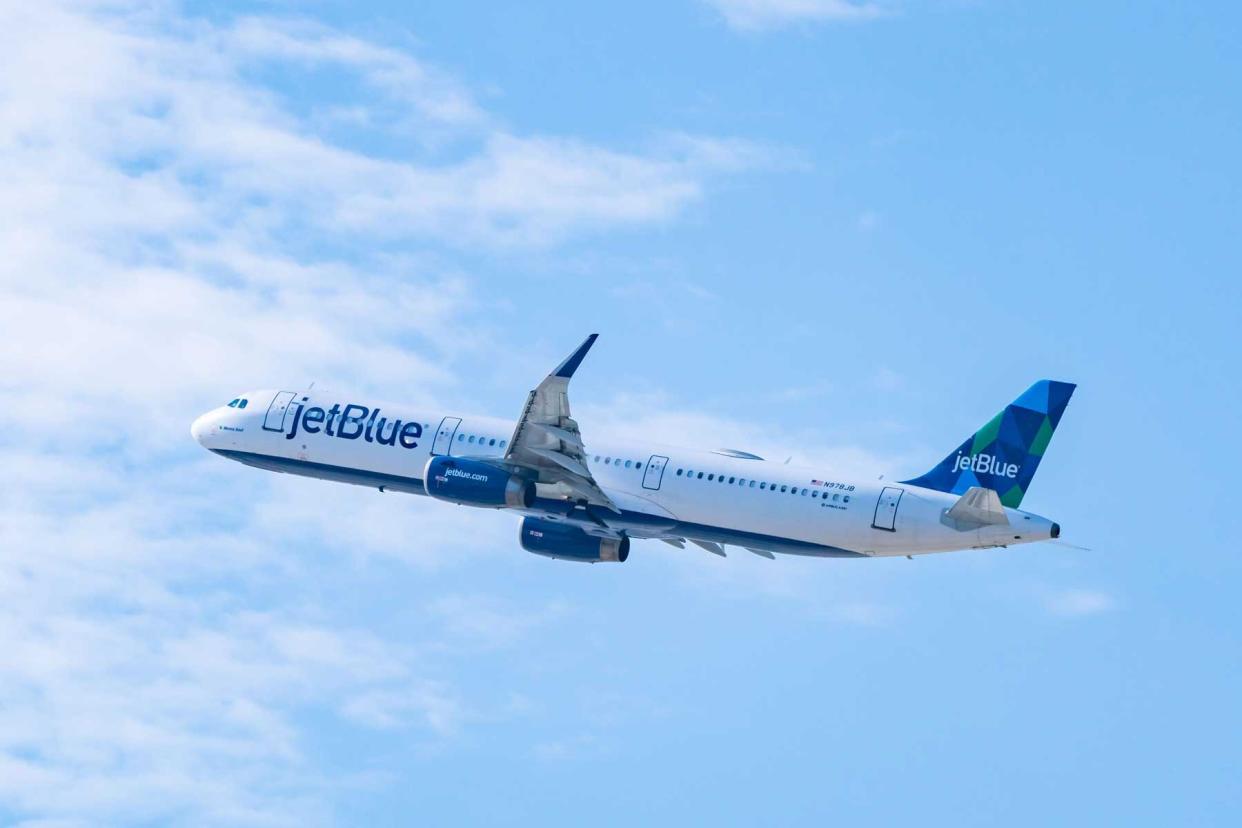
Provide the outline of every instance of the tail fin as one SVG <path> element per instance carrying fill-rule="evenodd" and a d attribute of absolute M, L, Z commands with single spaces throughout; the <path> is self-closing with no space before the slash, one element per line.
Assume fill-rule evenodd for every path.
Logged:
<path fill-rule="evenodd" d="M 1041 379 L 929 472 L 904 483 L 950 493 L 961 494 L 971 487 L 981 486 L 996 491 L 1005 507 L 1019 506 L 1075 388 L 1074 384 Z"/>

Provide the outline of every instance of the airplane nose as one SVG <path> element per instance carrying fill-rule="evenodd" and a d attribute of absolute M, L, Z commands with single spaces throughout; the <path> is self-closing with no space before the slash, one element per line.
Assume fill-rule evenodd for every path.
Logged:
<path fill-rule="evenodd" d="M 192 422 L 190 432 L 195 441 L 202 445 L 206 445 L 205 441 L 211 430 L 210 415 L 204 414 Z"/>

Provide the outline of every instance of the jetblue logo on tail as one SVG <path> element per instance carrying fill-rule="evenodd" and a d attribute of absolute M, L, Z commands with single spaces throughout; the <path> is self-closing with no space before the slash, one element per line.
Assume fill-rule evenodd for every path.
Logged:
<path fill-rule="evenodd" d="M 955 459 L 953 471 L 969 470 L 977 474 L 987 474 L 1012 479 L 1016 478 L 1021 466 L 1011 463 L 1006 463 L 987 453 L 981 453 L 974 455 L 966 455 L 960 452 Z"/>
<path fill-rule="evenodd" d="M 985 485 L 997 491 L 1004 506 L 1016 508 L 1020 505 L 1075 388 L 1074 384 L 1040 379 L 925 475 L 904 482 L 943 492 L 961 494 L 974 485 Z"/>
<path fill-rule="evenodd" d="M 299 402 L 293 408 L 289 429 L 285 436 L 289 440 L 295 439 L 300 427 L 304 433 L 323 433 L 330 437 L 351 440 L 362 439 L 366 442 L 389 446 L 399 445 L 407 449 L 415 449 L 423 432 L 423 426 L 416 422 L 403 422 L 399 419 L 389 420 L 378 407 L 373 410 L 357 404 L 334 404 L 327 410 L 320 407 L 305 407 Z"/>

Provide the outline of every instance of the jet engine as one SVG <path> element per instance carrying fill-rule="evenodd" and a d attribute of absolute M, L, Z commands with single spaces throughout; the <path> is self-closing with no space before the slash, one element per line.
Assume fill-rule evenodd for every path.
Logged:
<path fill-rule="evenodd" d="M 424 473 L 424 485 L 428 496 L 462 505 L 497 508 L 529 508 L 535 501 L 535 483 L 504 468 L 483 461 L 435 455 L 428 461 Z"/>
<path fill-rule="evenodd" d="M 576 526 L 527 517 L 522 521 L 520 529 L 520 544 L 526 551 L 552 558 L 584 562 L 625 562 L 629 556 L 630 538 L 601 538 L 590 535 Z"/>

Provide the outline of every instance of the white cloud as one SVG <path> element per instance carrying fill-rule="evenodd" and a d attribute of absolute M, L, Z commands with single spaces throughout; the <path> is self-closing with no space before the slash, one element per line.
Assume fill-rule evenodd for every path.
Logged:
<path fill-rule="evenodd" d="M 371 630 L 349 615 L 347 593 L 318 601 L 324 580 L 394 563 L 426 572 L 515 548 L 511 519 L 362 490 L 321 487 L 212 460 L 188 439 L 191 417 L 239 388 L 303 380 L 367 391 L 409 388 L 452 398 L 458 360 L 498 347 L 484 334 L 463 345 L 448 335 L 478 313 L 470 280 L 442 262 L 461 246 L 548 245 L 580 233 L 671 220 L 701 197 L 713 176 L 756 165 L 761 153 L 745 143 L 702 137 L 665 137 L 636 152 L 564 136 L 514 133 L 485 111 L 462 84 L 408 52 L 303 21 L 252 18 L 220 23 L 181 16 L 176 5 L 119 2 L 10 4 L 0 31 L 0 171 L 0 390 L 7 416 L 0 447 L 0 810 L 31 821 L 280 824 L 328 821 L 333 787 L 308 752 L 300 711 L 312 711 L 346 728 L 404 729 L 406 741 L 439 743 L 493 713 L 453 681 L 452 657 L 460 648 L 507 648 L 561 608 L 504 607 L 479 594 L 410 608 L 419 630 Z M 327 74 L 353 90 L 347 101 L 302 102 L 263 80 L 269 68 Z M 333 131 L 366 128 L 390 152 L 361 152 Z"/>
<path fill-rule="evenodd" d="M 1046 594 L 1044 600 L 1047 611 L 1054 615 L 1064 617 L 1079 617 L 1097 615 L 1117 609 L 1118 603 L 1114 596 L 1104 591 L 1088 589 L 1067 589 Z"/>
<path fill-rule="evenodd" d="M 368 699 L 400 698 L 387 707 L 390 721 L 412 729 L 414 739 L 435 740 L 450 734 L 464 707 L 414 644 L 390 641 L 298 600 L 315 576 L 299 573 L 295 553 L 309 547 L 285 545 L 289 533 L 245 519 L 239 527 L 216 522 L 233 497 L 261 512 L 266 506 L 259 480 L 239 477 L 225 487 L 217 474 L 192 475 L 175 463 L 165 472 L 143 465 L 134 474 L 105 459 L 18 454 L 6 448 L 0 455 L 6 473 L 0 489 L 0 648 L 7 654 L 0 664 L 0 801 L 9 812 L 106 821 L 165 821 L 178 814 L 192 814 L 195 822 L 238 824 L 299 823 L 321 812 L 327 786 L 307 760 L 295 712 L 299 708 L 338 710 L 348 720 L 361 721 Z"/>
<path fill-rule="evenodd" d="M 895 607 L 884 603 L 861 601 L 844 601 L 830 609 L 830 616 L 836 619 L 853 625 L 865 627 L 880 627 L 892 624 L 899 614 Z"/>
<path fill-rule="evenodd" d="M 563 603 L 555 602 L 535 613 L 501 605 L 490 596 L 474 594 L 448 594 L 431 602 L 427 607 L 428 614 L 441 622 L 446 635 L 451 637 L 454 645 L 490 649 L 506 646 L 526 636 L 536 629 L 553 622 L 567 613 L 568 609 Z M 513 528 L 512 520 L 505 516 L 509 529 Z"/>
<path fill-rule="evenodd" d="M 252 18 L 224 25 L 127 12 L 82 13 L 44 4 L 20 8 L 6 23 L 0 67 L 11 81 L 0 109 L 0 142 L 20 163 L 6 208 L 32 216 L 53 213 L 74 228 L 109 229 L 112 236 L 214 228 L 214 222 L 273 230 L 294 225 L 332 234 L 368 234 L 385 238 L 429 238 L 454 244 L 546 245 L 587 229 L 668 220 L 700 196 L 707 176 L 764 162 L 765 152 L 744 142 L 696 136 L 659 141 L 649 152 L 625 152 L 568 137 L 514 134 L 485 112 L 461 86 L 407 53 L 299 21 Z M 348 104 L 353 121 L 394 127 L 392 112 L 419 117 L 401 124 L 420 138 L 435 134 L 429 145 L 383 155 L 360 153 L 315 132 L 315 121 L 275 89 L 250 80 L 251 69 L 273 63 L 292 69 L 309 66 L 357 77 L 369 95 Z M 73 64 L 75 72 L 54 71 L 54 66 Z M 434 152 L 447 143 L 452 153 Z M 210 203 L 197 197 L 211 190 Z"/>
<path fill-rule="evenodd" d="M 0 387 L 12 395 L 10 414 L 29 438 L 60 416 L 64 427 L 89 407 L 102 433 L 123 426 L 129 414 L 115 399 L 147 406 L 157 429 L 126 435 L 142 441 L 167 440 L 185 430 L 178 413 L 204 402 L 199 390 L 227 375 L 246 385 L 292 376 L 348 387 L 418 385 L 430 390 L 452 382 L 436 349 L 473 301 L 462 279 L 443 276 L 418 259 L 356 253 L 372 240 L 431 239 L 452 244 L 533 245 L 554 243 L 574 233 L 670 219 L 701 194 L 709 175 L 759 163 L 759 152 L 745 143 L 682 135 L 663 139 L 647 155 L 621 151 L 562 136 L 516 135 L 497 125 L 456 82 L 404 52 L 301 21 L 250 18 L 226 25 L 179 18 L 160 7 L 111 3 L 97 7 L 50 3 L 16 8 L 0 36 L 0 156 L 7 182 L 0 194 L 0 284 L 3 288 Z M 448 159 L 367 155 L 330 141 L 276 92 L 247 74 L 255 62 L 309 65 L 358 73 L 375 93 L 360 100 L 420 113 L 423 122 L 451 131 L 459 145 Z M 314 249 L 325 241 L 350 249 L 350 261 Z M 413 337 L 429 346 L 420 353 L 393 343 Z"/>
<path fill-rule="evenodd" d="M 411 686 L 393 690 L 369 692 L 349 699 L 342 708 L 343 715 L 360 724 L 377 729 L 409 728 L 412 722 L 420 723 L 441 735 L 452 735 L 460 726 L 465 715 L 460 703 L 447 688 L 432 682 L 420 682 Z"/>
<path fill-rule="evenodd" d="M 872 19 L 883 16 L 887 11 L 877 3 L 848 0 L 705 0 L 721 14 L 733 29 L 752 31 L 772 29 L 806 22 L 852 22 Z"/>
<path fill-rule="evenodd" d="M 408 53 L 351 36 L 308 20 L 276 20 L 252 17 L 242 19 L 218 35 L 228 49 L 262 62 L 297 62 L 310 65 L 334 65 L 356 71 L 367 85 L 405 104 L 430 121 L 459 125 L 471 125 L 489 121 L 488 117 L 464 87 L 451 77 L 416 59 Z"/>

